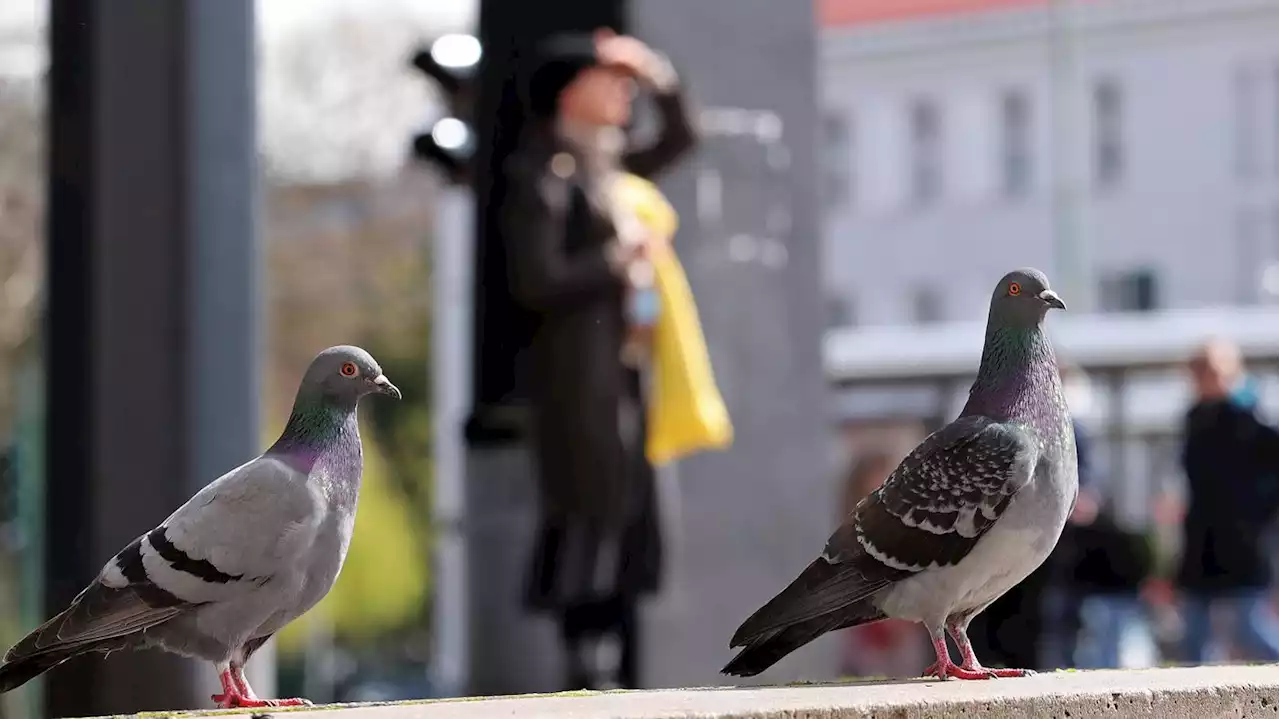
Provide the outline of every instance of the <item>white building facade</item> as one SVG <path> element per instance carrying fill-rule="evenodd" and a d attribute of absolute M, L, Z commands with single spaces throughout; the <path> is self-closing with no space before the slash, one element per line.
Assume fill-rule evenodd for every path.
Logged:
<path fill-rule="evenodd" d="M 826 283 L 833 326 L 946 322 L 981 319 L 996 278 L 1016 265 L 1045 268 L 1074 312 L 1152 310 L 1277 304 L 1277 2 L 1267 0 L 819 0 L 823 31 L 819 72 L 825 112 L 820 157 L 824 160 Z"/>

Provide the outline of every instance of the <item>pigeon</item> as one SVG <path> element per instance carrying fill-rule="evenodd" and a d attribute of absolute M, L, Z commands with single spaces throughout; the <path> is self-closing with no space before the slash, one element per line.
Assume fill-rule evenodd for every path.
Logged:
<path fill-rule="evenodd" d="M 1028 669 L 988 669 L 979 664 L 966 633 L 972 619 L 1043 563 L 1058 541 L 1078 491 L 1075 440 L 1054 352 L 1042 325 L 1049 310 L 1066 308 L 1041 271 L 1027 268 L 1004 275 L 992 295 L 980 368 L 958 419 L 929 436 L 905 458 L 880 488 L 861 501 L 829 540 L 823 553 L 780 593 L 743 622 L 731 639 L 730 648 L 743 648 L 721 671 L 728 675 L 753 677 L 824 633 L 890 618 L 922 623 L 931 637 L 937 660 L 924 674 L 942 679 L 979 679 L 1029 675 Z M 949 633 L 963 658 L 959 665 L 952 662 L 945 639 Z"/>
<path fill-rule="evenodd" d="M 310 705 L 306 699 L 258 699 L 244 676 L 244 664 L 271 636 L 316 604 L 332 587 L 343 564 L 352 535 L 362 474 L 362 449 L 356 414 L 357 402 L 368 393 L 402 397 L 369 353 L 351 345 L 325 349 L 314 358 L 301 381 L 289 419 L 279 439 L 261 455 L 207 485 L 157 527 L 135 539 L 106 563 L 97 577 L 61 612 L 11 647 L 0 664 L 0 693 L 11 690 L 65 661 L 83 653 L 154 647 L 215 663 L 223 691 L 211 698 L 221 709 Z"/>

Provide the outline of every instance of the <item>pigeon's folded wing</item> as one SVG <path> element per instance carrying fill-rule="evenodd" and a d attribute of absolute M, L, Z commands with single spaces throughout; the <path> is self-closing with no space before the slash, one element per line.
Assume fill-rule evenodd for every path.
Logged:
<path fill-rule="evenodd" d="M 301 475 L 274 459 L 258 459 L 240 467 L 207 486 L 158 527 L 141 536 L 107 562 L 97 579 L 84 590 L 65 611 L 49 620 L 12 649 L 5 660 L 100 643 L 148 629 L 204 604 L 228 599 L 267 583 L 281 567 L 291 566 L 311 544 L 320 515 L 319 504 Z"/>
<path fill-rule="evenodd" d="M 1013 497 L 1030 482 L 1039 453 L 1039 445 L 1030 430 L 1019 424 L 1000 423 L 981 417 L 964 417 L 930 436 L 905 459 L 880 488 L 860 503 L 854 513 L 851 533 L 835 536 L 825 555 L 834 563 L 849 555 L 865 553 L 888 567 L 909 572 L 954 565 L 966 556 L 982 536 L 1000 517 Z"/>
<path fill-rule="evenodd" d="M 306 476 L 275 458 L 261 457 L 231 472 L 204 488 L 153 531 L 144 536 L 142 543 L 142 562 L 150 580 L 186 602 L 205 602 L 222 600 L 272 580 L 279 572 L 293 568 L 311 547 L 324 514 L 324 497 Z"/>
<path fill-rule="evenodd" d="M 1038 451 L 1034 438 L 1023 428 L 977 417 L 960 419 L 927 438 L 899 466 L 879 489 L 860 502 L 848 521 L 831 536 L 823 553 L 789 586 L 747 620 L 731 640 L 731 646 L 739 646 L 781 628 L 849 608 L 892 583 L 927 568 L 955 564 L 970 551 L 981 535 L 997 520 L 1014 494 L 1030 480 Z"/>
<path fill-rule="evenodd" d="M 3 658 L 6 664 L 40 655 L 55 654 L 78 648 L 97 645 L 150 628 L 181 614 L 193 606 L 158 587 L 148 579 L 141 565 L 140 537 L 113 558 L 108 566 L 120 572 L 122 581 L 113 586 L 105 584 L 101 575 L 75 598 L 68 608 L 34 630 L 9 650 Z M 50 666 L 64 657 L 55 657 Z"/>

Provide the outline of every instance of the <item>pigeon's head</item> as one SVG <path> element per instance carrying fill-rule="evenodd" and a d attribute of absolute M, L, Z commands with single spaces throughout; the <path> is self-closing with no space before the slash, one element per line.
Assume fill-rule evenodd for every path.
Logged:
<path fill-rule="evenodd" d="M 1041 271 L 1031 268 L 1023 268 L 1008 273 L 1000 280 L 993 293 L 991 305 L 991 316 L 1003 325 L 1034 327 L 1040 324 L 1050 309 L 1065 309 L 1065 303 L 1050 287 L 1047 276 Z"/>
<path fill-rule="evenodd" d="M 400 400 L 402 394 L 383 373 L 379 364 L 368 352 L 358 347 L 343 345 L 329 348 L 321 352 L 314 358 L 303 379 L 303 387 L 314 390 L 327 397 L 354 403 L 363 396 L 374 393 L 388 395 Z"/>

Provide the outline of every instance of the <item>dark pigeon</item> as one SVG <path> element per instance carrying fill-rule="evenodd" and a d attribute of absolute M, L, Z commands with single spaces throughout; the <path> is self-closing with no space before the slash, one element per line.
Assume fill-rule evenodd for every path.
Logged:
<path fill-rule="evenodd" d="M 1054 352 L 1042 324 L 1049 309 L 1066 309 L 1042 272 L 1024 268 L 1002 277 L 992 296 L 981 364 L 960 418 L 928 437 L 906 457 L 880 488 L 859 503 L 847 521 L 830 538 L 824 552 L 787 587 L 744 622 L 731 639 L 731 646 L 744 648 L 722 671 L 729 675 L 754 676 L 826 632 L 891 618 L 921 622 L 930 634 L 938 659 L 924 674 L 942 678 L 979 679 L 1030 674 L 1026 669 L 987 669 L 977 661 L 966 633 L 971 619 L 1036 569 L 1055 547 L 1077 495 L 1076 449 Z M 950 634 L 961 652 L 961 664 L 951 662 L 945 635 Z"/>

